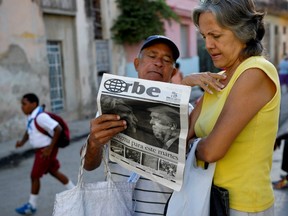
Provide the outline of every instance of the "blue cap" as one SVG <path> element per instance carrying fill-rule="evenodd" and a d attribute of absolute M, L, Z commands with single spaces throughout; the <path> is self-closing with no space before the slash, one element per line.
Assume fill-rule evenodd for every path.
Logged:
<path fill-rule="evenodd" d="M 161 35 L 151 35 L 153 36 L 149 36 L 144 42 L 140 50 L 141 51 L 146 48 L 154 44 L 159 43 L 163 43 L 169 46 L 172 52 L 173 58 L 175 62 L 178 58 L 180 54 L 178 47 L 175 44 L 172 40 L 165 36 Z"/>

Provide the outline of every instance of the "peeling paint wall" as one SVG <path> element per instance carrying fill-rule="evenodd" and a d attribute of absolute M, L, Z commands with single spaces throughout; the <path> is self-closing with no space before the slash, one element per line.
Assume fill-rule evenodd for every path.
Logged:
<path fill-rule="evenodd" d="M 21 137 L 25 129 L 25 117 L 21 111 L 20 102 L 22 95 L 28 92 L 34 92 L 41 96 L 41 101 L 49 101 L 49 94 L 48 71 L 46 60 L 46 45 L 44 25 L 42 21 L 42 16 L 38 4 L 30 0 L 2 0 L 0 4 L 0 88 L 2 94 L 0 94 L 0 143 L 18 136 Z"/>

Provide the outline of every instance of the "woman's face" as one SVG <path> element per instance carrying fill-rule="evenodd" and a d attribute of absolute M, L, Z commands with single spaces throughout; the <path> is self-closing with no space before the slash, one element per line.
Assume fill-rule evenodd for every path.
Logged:
<path fill-rule="evenodd" d="M 200 15 L 199 20 L 199 29 L 201 34 L 205 40 L 206 48 L 211 57 L 214 64 L 217 68 L 225 69 L 233 67 L 235 64 L 239 64 L 240 60 L 239 59 L 240 52 L 245 48 L 245 44 L 238 39 L 231 30 L 226 29 L 222 27 L 218 24 L 214 15 L 210 12 L 205 12 Z"/>

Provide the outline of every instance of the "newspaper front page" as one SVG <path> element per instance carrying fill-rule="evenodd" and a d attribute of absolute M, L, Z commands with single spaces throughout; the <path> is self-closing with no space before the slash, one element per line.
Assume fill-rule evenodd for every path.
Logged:
<path fill-rule="evenodd" d="M 119 76 L 108 74 L 104 74 L 99 89 L 97 100 L 99 114 L 118 114 L 121 118 L 127 122 L 127 129 L 115 136 L 109 143 L 109 159 L 130 170 L 142 176 L 166 186 L 179 192 L 182 185 L 184 167 L 185 165 L 186 139 L 188 132 L 189 101 L 191 88 L 187 86 L 127 77 Z"/>

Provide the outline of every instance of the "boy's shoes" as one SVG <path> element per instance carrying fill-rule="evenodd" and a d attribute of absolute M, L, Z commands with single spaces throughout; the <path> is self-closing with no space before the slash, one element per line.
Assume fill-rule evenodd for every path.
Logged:
<path fill-rule="evenodd" d="M 20 207 L 15 209 L 16 212 L 22 215 L 31 215 L 35 213 L 36 212 L 36 208 L 33 208 L 31 204 L 29 203 L 28 203 L 24 204 L 24 205 Z"/>
<path fill-rule="evenodd" d="M 284 189 L 288 188 L 288 180 L 285 178 L 282 179 L 276 182 L 273 182 L 273 188 L 276 189 Z"/>

